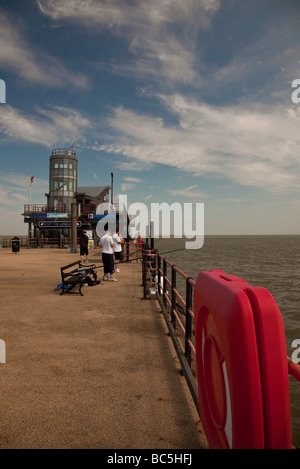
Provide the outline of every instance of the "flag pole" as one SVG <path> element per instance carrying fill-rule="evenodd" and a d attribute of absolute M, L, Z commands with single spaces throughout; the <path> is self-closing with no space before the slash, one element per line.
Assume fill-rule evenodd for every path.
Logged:
<path fill-rule="evenodd" d="M 29 200 L 30 212 L 31 210 L 31 189 L 32 183 L 34 179 L 33 175 L 32 177 L 31 175 L 30 182 L 30 189 L 29 196 Z"/>

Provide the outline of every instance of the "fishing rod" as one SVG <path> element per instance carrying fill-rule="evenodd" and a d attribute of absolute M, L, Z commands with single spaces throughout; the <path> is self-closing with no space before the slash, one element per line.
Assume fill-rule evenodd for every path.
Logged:
<path fill-rule="evenodd" d="M 171 250 L 160 253 L 159 254 L 159 255 L 170 254 L 168 253 L 178 252 L 186 249 L 184 248 L 179 249 Z M 140 260 L 142 259 L 142 257 L 138 257 L 138 258 L 131 259 L 120 261 L 119 264 L 124 263 Z M 140 252 L 140 250 L 138 250 L 131 253 L 128 255 L 131 256 L 135 254 Z M 98 266 L 94 266 L 94 269 L 96 269 L 100 268 L 104 266 L 103 264 L 102 264 Z M 149 250 L 143 250 L 146 252 Z M 88 267 L 87 265 L 86 267 Z"/>
<path fill-rule="evenodd" d="M 164 253 L 158 253 L 161 255 L 171 253 L 180 251 L 185 250 L 185 248 L 181 248 L 181 249 L 172 250 L 163 252 Z"/>

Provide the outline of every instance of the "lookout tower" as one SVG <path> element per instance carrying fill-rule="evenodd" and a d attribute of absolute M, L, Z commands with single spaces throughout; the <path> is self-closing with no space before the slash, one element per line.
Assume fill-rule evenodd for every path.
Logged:
<path fill-rule="evenodd" d="M 77 201 L 75 197 L 77 190 L 77 177 L 78 161 L 75 149 L 73 148 L 56 148 L 52 150 L 50 158 L 49 179 L 49 194 L 46 194 L 47 198 L 48 212 L 71 213 L 71 204 Z"/>
<path fill-rule="evenodd" d="M 30 203 L 24 205 L 24 222 L 28 224 L 28 247 L 38 247 L 58 245 L 59 247 L 70 246 L 70 237 L 75 243 L 75 223 L 76 225 L 77 237 L 83 229 L 89 231 L 90 238 L 95 240 L 97 236 L 96 229 L 97 225 L 104 215 L 98 208 L 108 197 L 111 187 L 107 185 L 97 186 L 78 186 L 78 168 L 79 166 L 74 145 L 69 148 L 52 148 L 49 160 L 49 192 L 45 194 L 47 201 L 46 203 L 34 204 Z M 115 207 L 116 213 L 120 212 L 119 208 Z"/>

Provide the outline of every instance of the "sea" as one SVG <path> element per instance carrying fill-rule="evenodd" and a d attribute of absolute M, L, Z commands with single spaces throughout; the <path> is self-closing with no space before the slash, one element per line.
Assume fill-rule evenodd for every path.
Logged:
<path fill-rule="evenodd" d="M 162 238 L 154 240 L 154 247 L 170 261 L 189 276 L 196 280 L 199 273 L 206 270 L 217 269 L 223 270 L 226 274 L 232 274 L 244 279 L 249 285 L 264 287 L 271 293 L 280 309 L 283 319 L 286 337 L 287 356 L 291 357 L 294 351 L 296 355 L 296 359 L 300 359 L 300 343 L 295 347 L 295 341 L 300 339 L 300 236 L 296 235 L 292 236 L 255 236 L 205 236 L 203 246 L 199 249 L 185 249 L 185 239 L 170 239 Z M 290 375 L 290 392 L 293 446 L 300 447 L 300 383 Z"/>

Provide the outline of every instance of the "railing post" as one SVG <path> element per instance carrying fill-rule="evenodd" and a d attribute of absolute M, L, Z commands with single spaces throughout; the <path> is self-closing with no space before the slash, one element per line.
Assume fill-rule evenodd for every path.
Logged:
<path fill-rule="evenodd" d="M 143 265 L 142 269 L 143 275 L 143 298 L 146 299 L 147 297 L 147 255 L 145 251 L 142 252 L 143 258 Z"/>
<path fill-rule="evenodd" d="M 161 280 L 161 258 L 158 252 L 157 253 L 157 280 L 158 278 L 157 291 L 158 295 L 162 296 L 161 295 L 161 290 L 160 286 Z"/>
<path fill-rule="evenodd" d="M 154 284 L 154 288 L 156 288 L 156 285 L 155 280 L 157 277 L 157 251 L 155 248 L 153 251 L 153 265 L 154 263 L 153 267 L 156 269 L 152 272 L 152 276 Z"/>
<path fill-rule="evenodd" d="M 154 223 L 152 220 L 150 223 L 150 248 L 153 252 L 154 250 Z"/>
<path fill-rule="evenodd" d="M 171 288 L 172 286 L 171 303 L 171 310 L 172 308 L 171 315 L 171 320 L 175 330 L 176 326 L 176 318 L 174 312 L 175 309 L 176 311 L 176 291 L 175 293 L 176 285 L 176 274 L 175 265 L 172 265 L 172 273 L 171 280 L 172 278 L 172 283 Z"/>
<path fill-rule="evenodd" d="M 163 257 L 163 303 L 166 310 L 167 306 L 166 293 L 167 291 L 167 280 L 166 282 L 167 274 L 167 264 L 165 259 Z"/>
<path fill-rule="evenodd" d="M 190 314 L 190 310 L 192 310 L 192 299 L 193 291 L 192 286 L 189 282 L 190 277 L 189 276 L 186 280 L 186 309 L 185 313 L 186 317 L 186 324 L 185 331 L 186 329 L 185 338 L 185 355 L 188 362 L 189 366 L 191 366 L 191 349 L 189 345 L 189 341 L 191 340 L 192 334 L 192 319 Z"/>

